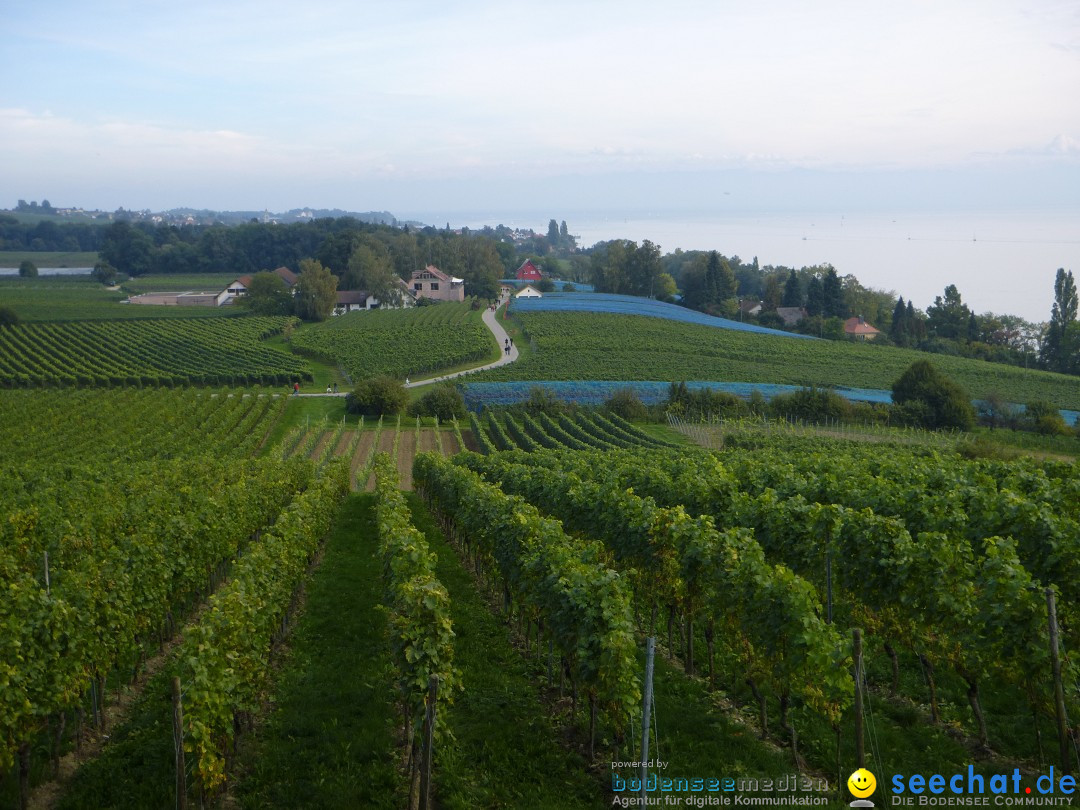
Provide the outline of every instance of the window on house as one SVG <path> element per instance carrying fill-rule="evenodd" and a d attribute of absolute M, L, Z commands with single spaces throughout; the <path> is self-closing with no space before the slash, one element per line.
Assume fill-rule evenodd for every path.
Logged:
<path fill-rule="evenodd" d="M 417 282 L 416 284 L 415 282 L 413 287 L 415 291 L 422 291 L 423 287 L 422 283 Z"/>
<path fill-rule="evenodd" d="M 430 287 L 431 291 L 438 291 L 439 287 L 439 286 L 438 282 L 431 282 Z"/>

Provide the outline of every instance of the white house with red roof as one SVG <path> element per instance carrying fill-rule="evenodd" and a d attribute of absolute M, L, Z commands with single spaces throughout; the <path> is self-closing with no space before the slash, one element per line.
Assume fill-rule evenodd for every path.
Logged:
<path fill-rule="evenodd" d="M 252 282 L 253 276 L 249 274 L 238 277 L 215 297 L 218 306 L 229 303 L 235 298 L 246 294 Z M 283 265 L 273 271 L 285 284 L 290 290 L 294 287 L 299 277 Z"/>
<path fill-rule="evenodd" d="M 428 265 L 422 270 L 417 270 L 412 273 L 408 283 L 414 298 L 427 298 L 440 301 L 465 301 L 464 280 L 448 275 L 432 265 Z"/>

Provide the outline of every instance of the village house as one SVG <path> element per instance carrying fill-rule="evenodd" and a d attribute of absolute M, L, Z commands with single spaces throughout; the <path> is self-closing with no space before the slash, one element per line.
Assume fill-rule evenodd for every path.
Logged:
<path fill-rule="evenodd" d="M 786 327 L 792 327 L 796 325 L 809 315 L 804 307 L 777 307 L 776 312 Z"/>
<path fill-rule="evenodd" d="M 422 270 L 413 271 L 409 283 L 414 298 L 427 298 L 439 301 L 465 301 L 464 280 L 448 275 L 432 265 L 429 265 Z"/>
<path fill-rule="evenodd" d="M 340 315 L 354 311 L 382 308 L 386 305 L 370 293 L 362 290 L 338 290 L 336 294 L 336 302 L 332 315 Z M 412 291 L 404 280 L 398 279 L 400 287 L 400 302 L 393 308 L 404 307 L 410 307 L 415 305 L 415 300 Z"/>
<path fill-rule="evenodd" d="M 531 285 L 525 285 L 514 294 L 514 298 L 541 298 L 542 294 L 540 291 Z"/>
<path fill-rule="evenodd" d="M 220 306 L 229 303 L 235 298 L 245 295 L 252 282 L 253 276 L 249 274 L 238 278 L 228 285 L 222 292 L 217 295 L 216 304 Z M 285 284 L 290 290 L 294 288 L 298 279 L 297 275 L 285 267 L 279 267 L 273 271 Z"/>
<path fill-rule="evenodd" d="M 531 260 L 526 259 L 516 272 L 516 279 L 520 281 L 535 282 L 541 280 L 542 276 L 540 270 L 533 264 Z"/>
<path fill-rule="evenodd" d="M 870 340 L 880 334 L 880 331 L 867 322 L 862 316 L 858 316 L 847 319 L 844 323 L 844 330 L 845 334 L 857 340 L 862 341 Z"/>

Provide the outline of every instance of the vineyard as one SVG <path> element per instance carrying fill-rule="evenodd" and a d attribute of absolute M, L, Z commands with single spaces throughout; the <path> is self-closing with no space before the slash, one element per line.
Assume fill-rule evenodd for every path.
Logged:
<path fill-rule="evenodd" d="M 879 674 L 889 697 L 928 704 L 932 723 L 962 720 L 982 751 L 1012 746 L 999 736 L 1028 715 L 1027 731 L 1010 756 L 1043 760 L 1042 743 L 1056 751 L 1055 694 L 1048 640 L 1046 586 L 1057 596 L 1065 716 L 1080 718 L 1080 682 L 1075 658 L 1080 550 L 1080 480 L 1073 465 L 967 462 L 926 449 L 848 448 L 833 442 L 826 449 L 788 450 L 779 458 L 756 450 L 714 454 L 681 450 L 541 452 L 462 457 L 464 465 L 509 495 L 520 496 L 579 536 L 604 543 L 602 555 L 622 574 L 634 611 L 654 633 L 665 626 L 668 644 L 681 650 L 686 671 L 704 670 L 713 684 L 727 671 L 727 690 L 745 682 L 759 707 L 759 727 L 769 729 L 771 706 L 779 707 L 779 724 L 796 749 L 795 708 L 806 725 L 836 728 L 852 703 L 851 638 L 834 628 L 863 627 L 869 649 L 885 663 Z M 632 693 L 625 692 L 622 704 L 608 700 L 613 725 L 631 710 Z M 925 683 L 923 694 L 903 694 L 902 684 Z M 982 704 L 987 691 L 993 693 L 993 710 Z M 900 670 L 915 667 L 914 680 Z M 452 480 L 470 481 L 463 470 Z"/>
<path fill-rule="evenodd" d="M 713 328 L 643 316 L 566 312 L 521 312 L 516 316 L 525 331 L 518 344 L 528 341 L 533 350 L 516 364 L 475 374 L 469 381 L 691 380 L 826 386 L 890 390 L 893 383 L 913 361 L 926 358 L 925 353 L 892 347 L 817 340 L 799 340 Z M 1005 401 L 1021 403 L 1041 398 L 1065 409 L 1080 410 L 1080 390 L 1075 377 L 936 354 L 932 361 L 941 372 L 962 385 L 975 400 L 995 394 Z"/>
<path fill-rule="evenodd" d="M 646 638 L 656 637 L 656 742 L 674 777 L 802 773 L 840 783 L 854 758 L 856 711 L 867 708 L 868 765 L 885 784 L 893 773 L 973 768 L 979 774 L 1069 766 L 1080 716 L 1076 605 L 1080 604 L 1080 476 L 1072 463 L 969 460 L 931 446 L 851 443 L 787 433 L 731 443 L 721 452 L 672 445 L 613 415 L 581 409 L 566 415 L 489 410 L 449 423 L 408 418 L 282 421 L 294 397 L 160 389 L 118 390 L 0 391 L 1 482 L 0 565 L 8 591 L 0 611 L 0 773 L 12 774 L 0 796 L 47 779 L 62 755 L 88 733 L 114 737 L 102 759 L 86 764 L 58 806 L 163 806 L 179 788 L 212 807 L 231 789 L 240 806 L 299 806 L 349 797 L 355 806 L 399 807 L 430 791 L 441 806 L 599 807 L 611 800 L 611 762 L 639 756 Z M 132 725 L 109 727 L 110 693 L 123 687 L 155 660 Z M 295 607 L 305 586 L 325 625 L 311 630 Z M 1057 646 L 1049 644 L 1047 588 L 1055 596 Z M 260 723 L 269 693 L 285 715 Z M 304 652 L 279 661 L 283 643 Z"/>
<path fill-rule="evenodd" d="M 490 333 L 480 320 L 480 311 L 472 309 L 470 303 L 444 302 L 436 305 L 396 310 L 379 310 L 350 313 L 298 331 L 292 338 L 292 345 L 298 350 L 329 358 L 341 364 L 354 381 L 383 374 L 399 378 L 414 377 L 495 356 L 497 351 Z"/>
<path fill-rule="evenodd" d="M 285 385 L 294 380 L 309 379 L 312 375 L 301 358 L 258 344 L 261 339 L 281 331 L 288 319 L 279 317 L 248 317 L 238 318 L 133 320 L 129 321 L 81 321 L 23 324 L 0 329 L 0 386 L 9 388 L 74 386 L 239 385 Z"/>
<path fill-rule="evenodd" d="M 708 327 L 797 339 L 812 339 L 807 336 L 710 315 L 673 304 L 638 296 L 586 292 L 574 293 L 548 293 L 542 297 L 530 297 L 515 299 L 511 308 L 513 313 L 546 312 L 601 313 L 643 316 L 694 324 Z"/>

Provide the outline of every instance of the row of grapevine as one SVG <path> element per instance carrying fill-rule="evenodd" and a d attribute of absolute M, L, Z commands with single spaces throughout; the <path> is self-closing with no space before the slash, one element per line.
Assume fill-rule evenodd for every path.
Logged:
<path fill-rule="evenodd" d="M 418 454 L 414 464 L 414 483 L 450 536 L 475 558 L 479 569 L 493 573 L 501 583 L 508 605 L 512 599 L 530 621 L 546 630 L 574 684 L 585 688 L 591 708 L 603 708 L 619 733 L 623 732 L 640 698 L 629 590 L 622 577 L 604 563 L 604 549 L 594 541 L 576 541 L 566 536 L 557 522 L 543 518 L 532 506 L 482 481 L 476 474 L 432 454 Z"/>
<path fill-rule="evenodd" d="M 49 718 L 80 705 L 88 689 L 99 697 L 105 675 L 140 655 L 143 645 L 172 625 L 175 612 L 214 586 L 224 565 L 252 535 L 270 522 L 311 477 L 310 465 L 226 460 L 195 456 L 181 461 L 147 463 L 117 470 L 97 469 L 95 478 L 56 478 L 49 487 L 34 488 L 9 512 L 0 541 L 0 569 L 7 584 L 0 614 L 0 767 L 10 766 L 15 751 L 28 745 Z"/>
<path fill-rule="evenodd" d="M 535 417 L 527 413 L 516 416 L 509 413 L 498 414 L 489 410 L 484 418 L 470 413 L 470 424 L 481 453 L 521 449 L 529 452 L 539 449 L 571 449 L 575 450 L 670 446 L 615 416 L 606 417 L 598 412 L 581 412 L 572 417 L 560 414 L 557 420 L 544 412 Z"/>
<path fill-rule="evenodd" d="M 81 321 L 16 325 L 0 331 L 0 387 L 11 388 L 53 386 L 106 387 L 176 385 L 237 385 L 260 384 L 285 385 L 294 380 L 311 379 L 311 372 L 300 358 L 259 344 L 263 338 L 281 331 L 288 319 L 277 317 L 245 317 L 214 319 L 168 319 L 116 321 Z"/>
<path fill-rule="evenodd" d="M 350 314 L 298 331 L 292 338 L 293 345 L 299 349 L 333 359 L 343 365 L 353 380 L 384 374 L 400 378 L 438 371 L 465 363 L 482 360 L 489 356 L 495 347 L 490 332 L 473 313 L 469 303 L 444 302 L 437 305 L 400 310 L 379 310 Z"/>
<path fill-rule="evenodd" d="M 930 676 L 936 663 L 949 665 L 968 684 L 968 696 L 983 745 L 987 745 L 987 731 L 978 686 L 988 678 L 1012 684 L 1028 698 L 1033 710 L 1047 711 L 1050 704 L 1045 606 L 1037 581 L 1022 564 L 1014 538 L 988 535 L 975 543 L 956 531 L 910 533 L 898 519 L 833 504 L 810 503 L 800 494 L 783 498 L 770 488 L 755 496 L 735 489 L 737 479 L 711 456 L 634 455 L 608 460 L 606 470 L 615 484 L 669 505 L 684 504 L 714 516 L 722 525 L 750 527 L 770 556 L 792 566 L 824 591 L 828 578 L 847 617 L 879 633 L 888 651 L 895 642 L 914 650 Z M 580 457 L 573 462 L 577 470 L 588 471 L 597 460 Z M 1065 660 L 1066 681 L 1077 684 L 1072 662 Z M 936 693 L 931 679 L 932 710 L 937 714 Z"/>
<path fill-rule="evenodd" d="M 404 726 L 408 731 L 407 747 L 412 771 L 417 772 L 420 756 L 419 734 L 425 717 L 430 678 L 438 679 L 438 704 L 448 703 L 460 678 L 453 668 L 453 633 L 448 592 L 435 575 L 435 558 L 429 549 L 425 538 L 412 524 L 408 507 L 398 485 L 397 469 L 392 457 L 385 453 L 377 453 L 374 462 L 376 505 L 376 521 L 380 556 L 383 563 L 384 601 L 387 608 L 391 655 L 396 671 L 397 695 L 404 714 Z M 436 709 L 436 730 L 439 715 Z"/>
<path fill-rule="evenodd" d="M 270 655 L 275 640 L 282 632 L 297 589 L 324 535 L 329 530 L 337 505 L 349 490 L 349 459 L 341 458 L 328 464 L 314 484 L 283 511 L 269 532 L 234 564 L 229 582 L 211 598 L 210 604 L 197 623 L 186 628 L 179 655 L 185 729 L 185 750 L 196 754 L 196 768 L 203 790 L 215 790 L 225 780 L 225 756 L 231 750 L 238 719 L 252 716 L 258 709 L 260 694 L 268 676 Z"/>
<path fill-rule="evenodd" d="M 692 518 L 680 505 L 665 509 L 602 477 L 608 455 L 594 452 L 579 456 L 600 480 L 590 480 L 561 470 L 556 462 L 545 466 L 519 464 L 503 454 L 485 458 L 473 455 L 462 457 L 462 463 L 561 520 L 567 528 L 591 538 L 601 539 L 612 551 L 620 567 L 631 580 L 642 608 L 651 609 L 654 621 L 658 606 L 667 610 L 669 619 L 682 615 L 688 624 L 687 669 L 694 671 L 693 628 L 705 626 L 711 673 L 715 632 L 736 636 L 722 641 L 741 660 L 751 684 L 765 680 L 780 701 L 783 725 L 788 725 L 787 710 L 793 700 L 803 701 L 835 724 L 852 699 L 853 683 L 847 666 L 850 661 L 846 641 L 821 618 L 822 610 L 813 587 L 783 566 L 770 565 L 751 532 L 740 528 L 718 530 L 709 518 Z"/>
<path fill-rule="evenodd" d="M 0 466 L 21 466 L 32 460 L 35 467 L 54 462 L 73 464 L 95 460 L 104 454 L 115 462 L 129 462 L 152 458 L 171 458 L 212 447 L 216 455 L 247 457 L 259 446 L 288 404 L 285 395 L 217 394 L 194 390 L 147 389 L 118 391 L 71 389 L 43 397 L 27 391 L 0 391 L 0 422 L 6 427 L 0 434 Z"/>

